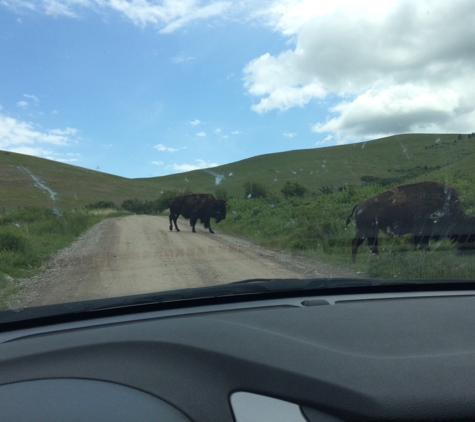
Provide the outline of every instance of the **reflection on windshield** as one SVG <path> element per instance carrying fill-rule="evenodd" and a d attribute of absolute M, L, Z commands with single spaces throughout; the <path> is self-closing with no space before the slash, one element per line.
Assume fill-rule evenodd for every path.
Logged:
<path fill-rule="evenodd" d="M 0 151 L 0 309 L 9 309 L 222 285 L 246 279 L 472 279 L 474 272 L 475 227 L 473 93 L 473 25 L 463 25 L 475 17 L 475 5 L 471 0 L 407 2 L 400 0 L 378 4 L 368 0 L 326 3 L 276 0 L 238 3 L 217 1 L 141 2 L 26 2 L 14 0 L 0 4 Z"/>

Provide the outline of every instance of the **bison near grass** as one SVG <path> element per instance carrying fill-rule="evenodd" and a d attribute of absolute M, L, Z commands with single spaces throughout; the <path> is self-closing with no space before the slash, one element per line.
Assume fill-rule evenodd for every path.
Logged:
<path fill-rule="evenodd" d="M 412 244 L 420 249 L 429 250 L 429 241 L 448 238 L 457 244 L 459 251 L 468 252 L 475 250 L 475 218 L 466 216 L 460 204 L 457 191 L 453 187 L 435 182 L 422 182 L 412 184 L 400 185 L 373 197 L 367 199 L 356 205 L 345 223 L 348 225 L 353 214 L 355 214 L 356 228 L 356 234 L 352 242 L 352 260 L 355 261 L 358 248 L 366 239 L 370 249 L 374 254 L 378 254 L 378 234 L 379 230 L 388 234 L 397 235 L 412 234 Z"/>
<path fill-rule="evenodd" d="M 177 226 L 177 218 L 181 215 L 185 218 L 190 219 L 190 224 L 193 232 L 196 232 L 195 227 L 198 219 L 203 223 L 205 228 L 209 229 L 209 233 L 213 233 L 210 222 L 211 218 L 215 218 L 216 223 L 218 223 L 226 218 L 226 203 L 224 199 L 216 200 L 212 194 L 190 194 L 186 195 L 178 196 L 172 199 L 168 207 L 171 211 L 169 216 L 170 224 L 169 228 L 172 232 L 174 223 L 176 231 L 180 231 Z"/>

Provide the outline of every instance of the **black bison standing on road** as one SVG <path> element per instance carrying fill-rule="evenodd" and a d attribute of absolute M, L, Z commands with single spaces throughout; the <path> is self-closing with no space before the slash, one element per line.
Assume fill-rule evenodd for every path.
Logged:
<path fill-rule="evenodd" d="M 453 187 L 435 182 L 422 182 L 397 186 L 376 196 L 367 199 L 356 205 L 345 223 L 348 225 L 354 212 L 357 230 L 355 237 L 352 241 L 352 260 L 355 261 L 358 248 L 366 239 L 370 249 L 374 254 L 378 254 L 378 234 L 379 230 L 389 234 L 401 235 L 406 234 L 412 234 L 412 244 L 426 250 L 429 250 L 429 240 L 434 239 L 439 240 L 447 237 L 457 244 L 460 251 L 475 250 L 475 218 L 465 216 L 459 201 L 457 192 Z"/>
<path fill-rule="evenodd" d="M 215 218 L 216 223 L 218 223 L 226 218 L 226 202 L 222 198 L 221 200 L 215 199 L 213 195 L 209 194 L 190 194 L 186 195 L 178 196 L 172 199 L 168 207 L 170 210 L 169 220 L 170 224 L 169 228 L 171 232 L 173 228 L 172 222 L 174 224 L 176 231 L 180 231 L 177 226 L 177 218 L 181 215 L 185 218 L 190 219 L 190 223 L 193 232 L 196 232 L 195 228 L 198 218 L 203 223 L 205 228 L 208 228 L 210 233 L 214 233 L 210 223 L 211 218 Z"/>

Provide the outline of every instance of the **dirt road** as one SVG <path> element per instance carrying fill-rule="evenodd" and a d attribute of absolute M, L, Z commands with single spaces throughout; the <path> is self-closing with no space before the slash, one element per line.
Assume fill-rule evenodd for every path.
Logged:
<path fill-rule="evenodd" d="M 219 225 L 214 227 L 216 234 L 211 234 L 201 226 L 197 228 L 197 233 L 192 233 L 187 221 L 179 220 L 180 232 L 169 232 L 168 227 L 168 218 L 159 216 L 133 216 L 105 220 L 91 229 L 71 246 L 63 250 L 49 262 L 47 270 L 39 276 L 22 281 L 23 288 L 14 305 L 21 307 L 126 295 L 219 284 L 256 277 L 269 278 L 346 277 L 359 277 L 353 271 L 293 256 L 287 253 L 273 251 L 253 245 L 248 242 L 219 233 Z"/>

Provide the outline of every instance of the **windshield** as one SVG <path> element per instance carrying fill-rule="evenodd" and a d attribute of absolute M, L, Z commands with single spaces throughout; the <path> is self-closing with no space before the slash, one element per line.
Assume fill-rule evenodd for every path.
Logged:
<path fill-rule="evenodd" d="M 474 191 L 475 115 L 475 3 L 471 0 L 318 1 L 312 0 L 212 1 L 6 0 L 0 6 L 0 309 L 15 310 L 37 306 L 215 286 L 250 279 L 333 279 L 413 280 L 472 279 L 475 273 L 475 195 Z"/>

